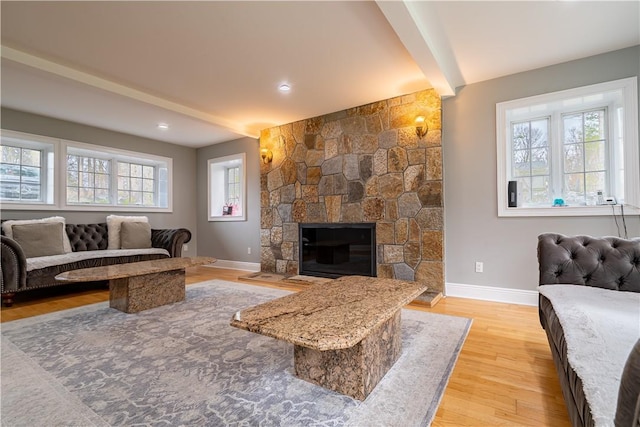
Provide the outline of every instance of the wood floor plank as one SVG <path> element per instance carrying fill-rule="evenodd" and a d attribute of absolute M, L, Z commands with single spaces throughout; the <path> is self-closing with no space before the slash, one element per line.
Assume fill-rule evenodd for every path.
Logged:
<path fill-rule="evenodd" d="M 433 423 L 433 427 L 470 426 L 478 427 L 491 426 L 538 426 L 569 427 L 570 423 L 544 331 L 539 324 L 537 308 L 526 306 L 448 297 L 442 299 L 435 307 L 415 306 L 411 308 L 435 313 L 472 318 L 473 323 L 449 382 Z M 35 296 L 18 294 L 14 307 L 1 307 L 0 320 L 4 322 L 109 300 L 108 291 L 104 286 L 96 286 L 89 289 L 78 288 L 69 290 L 57 289 L 46 290 Z M 248 273 L 244 271 L 200 266 L 187 269 L 186 284 L 215 279 L 245 283 L 237 278 Z M 283 285 L 264 282 L 251 284 L 296 291 L 304 288 L 304 285 L 290 284 Z"/>

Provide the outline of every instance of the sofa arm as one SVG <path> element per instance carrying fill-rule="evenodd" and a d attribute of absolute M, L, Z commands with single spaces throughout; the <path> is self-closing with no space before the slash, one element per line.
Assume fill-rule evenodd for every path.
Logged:
<path fill-rule="evenodd" d="M 1 282 L 1 294 L 13 293 L 26 287 L 26 258 L 20 245 L 14 240 L 2 234 L 0 243 L 1 247 L 1 272 L 0 276 Z"/>
<path fill-rule="evenodd" d="M 152 229 L 152 234 L 151 238 L 152 242 L 152 247 L 166 249 L 169 253 L 171 257 L 181 257 L 183 245 L 191 240 L 191 233 L 188 229 L 182 228 L 177 229 Z"/>

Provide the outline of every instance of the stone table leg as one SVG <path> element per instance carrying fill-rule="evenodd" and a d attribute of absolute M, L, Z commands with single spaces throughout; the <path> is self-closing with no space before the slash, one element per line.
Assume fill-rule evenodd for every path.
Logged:
<path fill-rule="evenodd" d="M 127 313 L 135 313 L 152 308 L 185 300 L 185 269 L 179 269 L 162 272 L 130 277 L 110 280 L 109 284 L 110 292 L 110 307 L 114 308 Z"/>
<path fill-rule="evenodd" d="M 356 345 L 346 349 L 321 351 L 299 346 L 294 346 L 294 365 L 296 375 L 300 378 L 313 383 L 359 400 L 365 400 L 378 383 L 397 360 L 401 352 L 401 335 L 400 326 L 401 312 L 399 309 L 395 315 L 372 331 L 369 335 Z"/>

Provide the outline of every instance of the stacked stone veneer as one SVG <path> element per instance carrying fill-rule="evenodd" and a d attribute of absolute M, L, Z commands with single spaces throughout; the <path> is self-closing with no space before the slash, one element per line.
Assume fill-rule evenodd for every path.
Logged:
<path fill-rule="evenodd" d="M 261 271 L 293 275 L 298 273 L 298 223 L 339 223 L 376 222 L 377 277 L 427 281 L 430 291 L 442 292 L 444 285 L 443 249 L 444 245 L 443 224 L 441 125 L 441 100 L 435 91 L 427 90 L 265 130 L 261 132 L 260 147 L 273 151 L 273 162 L 261 165 Z M 429 131 L 422 139 L 416 135 L 415 117 L 425 116 Z"/>

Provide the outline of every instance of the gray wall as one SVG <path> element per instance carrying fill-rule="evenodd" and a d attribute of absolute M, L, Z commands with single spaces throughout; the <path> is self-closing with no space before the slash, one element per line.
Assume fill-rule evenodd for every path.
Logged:
<path fill-rule="evenodd" d="M 153 228 L 177 228 L 181 227 L 189 229 L 193 235 L 188 251 L 183 253 L 186 257 L 196 255 L 197 240 L 196 229 L 197 224 L 196 199 L 196 149 L 115 132 L 4 108 L 1 111 L 1 127 L 5 129 L 99 145 L 126 150 L 131 150 L 173 158 L 173 213 L 138 213 L 148 216 Z M 29 211 L 1 210 L 2 219 L 22 219 L 41 218 L 54 215 L 64 216 L 68 223 L 93 223 L 106 221 L 106 215 L 113 212 L 47 211 Z M 132 214 L 118 211 L 114 214 L 127 215 Z"/>
<path fill-rule="evenodd" d="M 537 268 L 536 247 L 538 234 L 545 232 L 556 232 L 564 234 L 619 235 L 612 216 L 599 217 L 503 218 L 497 217 L 496 158 L 496 103 L 509 100 L 640 75 L 640 45 L 605 54 L 495 79 L 459 88 L 457 96 L 443 100 L 443 140 L 445 184 L 445 258 L 447 283 L 465 284 L 528 290 L 535 290 L 537 283 Z M 640 236 L 640 216 L 626 217 L 629 236 Z M 484 261 L 484 273 L 474 273 L 475 261 Z"/>
<path fill-rule="evenodd" d="M 243 138 L 197 149 L 197 226 L 198 234 L 200 238 L 198 244 L 198 254 L 202 256 L 211 256 L 221 260 L 260 263 L 260 173 L 259 140 L 252 138 Z M 246 154 L 246 174 L 247 182 L 246 189 L 247 193 L 245 210 L 247 221 L 208 222 L 207 195 L 207 160 L 245 152 Z M 246 253 L 250 246 L 252 254 Z"/>

